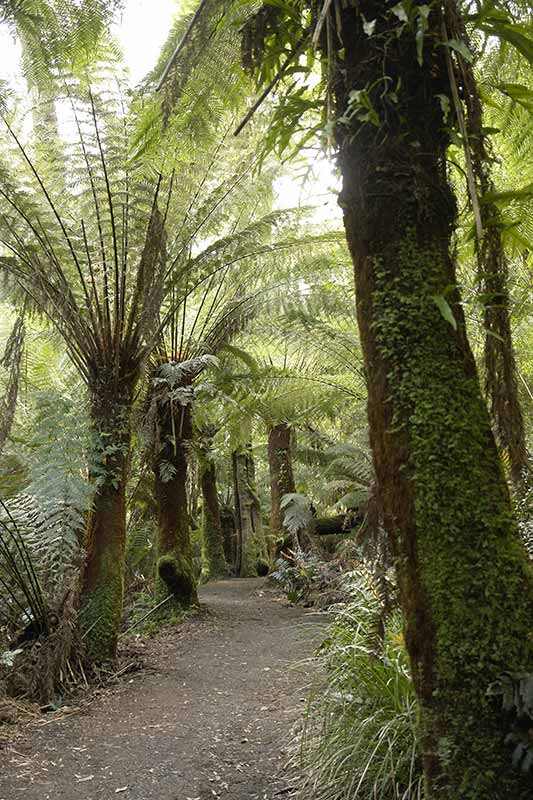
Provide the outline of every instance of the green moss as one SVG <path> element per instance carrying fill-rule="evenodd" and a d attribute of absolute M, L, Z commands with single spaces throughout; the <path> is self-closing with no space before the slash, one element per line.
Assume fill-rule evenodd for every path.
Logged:
<path fill-rule="evenodd" d="M 118 536 L 109 536 L 106 542 L 100 542 L 93 556 L 92 587 L 84 590 L 81 601 L 80 614 L 81 626 L 88 658 L 97 662 L 115 658 L 118 635 L 122 621 L 124 586 L 124 552 Z"/>
<path fill-rule="evenodd" d="M 158 586 L 158 595 L 166 596 L 170 593 L 174 596 L 175 604 L 181 609 L 186 608 L 197 602 L 196 581 L 192 564 L 179 553 L 174 552 L 173 554 L 166 554 L 160 557 L 157 562 Z M 171 602 L 167 606 L 167 613 L 172 613 L 173 606 Z"/>
<path fill-rule="evenodd" d="M 123 581 L 121 576 L 117 574 L 112 579 L 108 576 L 107 580 L 93 591 L 85 595 L 80 614 L 83 632 L 86 632 L 85 639 L 87 655 L 91 661 L 101 661 L 114 659 L 116 652 L 117 641 L 122 619 L 123 589 Z"/>
<path fill-rule="evenodd" d="M 204 499 L 203 520 L 203 539 L 204 545 L 203 550 L 204 574 L 211 578 L 217 578 L 226 577 L 229 573 L 229 569 L 225 558 L 223 546 L 223 535 L 220 520 L 217 521 L 213 514 L 211 513 Z"/>
<path fill-rule="evenodd" d="M 242 551 L 241 567 L 240 568 L 239 576 L 244 578 L 249 577 L 257 577 L 257 570 L 258 548 L 256 540 L 254 536 L 251 534 L 244 539 L 244 545 Z"/>
<path fill-rule="evenodd" d="M 157 602 L 152 592 L 142 592 L 136 595 L 132 606 L 128 607 L 127 618 L 127 629 L 125 633 L 125 638 L 133 637 L 134 638 L 140 634 L 149 636 L 158 632 L 162 625 L 178 626 L 189 616 L 198 613 L 198 609 L 194 607 L 183 609 L 171 603 L 171 609 L 170 613 L 165 610 L 165 605 L 154 611 Z"/>
<path fill-rule="evenodd" d="M 488 686 L 502 671 L 533 671 L 531 632 L 533 613 L 532 579 L 512 516 L 507 488 L 491 432 L 490 423 L 476 374 L 467 358 L 460 314 L 458 331 L 443 317 L 434 298 L 446 295 L 447 266 L 440 250 L 418 243 L 414 231 L 406 228 L 394 273 L 380 261 L 374 263 L 375 290 L 373 297 L 376 342 L 387 367 L 387 385 L 394 412 L 391 431 L 406 437 L 409 457 L 406 469 L 415 494 L 416 556 L 422 591 L 429 602 L 431 628 L 426 635 L 433 638 L 433 683 L 431 697 L 422 704 L 422 723 L 454 788 L 436 780 L 429 796 L 463 800 L 520 799 L 532 796 L 532 780 L 510 770 L 510 755 L 503 745 L 504 733 L 494 701 L 485 694 Z M 404 593 L 403 604 L 406 609 L 416 606 L 409 596 L 407 552 L 412 531 L 395 530 L 398 541 L 398 570 Z M 418 622 L 407 614 L 407 630 Z M 423 681 L 414 663 L 415 681 Z"/>

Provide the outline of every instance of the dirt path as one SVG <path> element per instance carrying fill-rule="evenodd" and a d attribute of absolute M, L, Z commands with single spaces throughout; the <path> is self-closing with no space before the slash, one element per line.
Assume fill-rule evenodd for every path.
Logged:
<path fill-rule="evenodd" d="M 288 608 L 283 601 L 262 588 L 262 579 L 220 581 L 202 588 L 201 600 L 213 613 L 186 624 L 174 634 L 160 637 L 150 644 L 146 665 L 152 669 L 138 673 L 95 700 L 85 712 L 29 729 L 24 738 L 0 754 L 0 800 L 13 800 L 19 796 L 27 800 L 192 800 L 283 800 L 291 796 L 291 778 L 283 769 L 292 725 L 302 714 L 309 674 L 304 660 L 311 652 L 314 627 L 301 609 Z"/>

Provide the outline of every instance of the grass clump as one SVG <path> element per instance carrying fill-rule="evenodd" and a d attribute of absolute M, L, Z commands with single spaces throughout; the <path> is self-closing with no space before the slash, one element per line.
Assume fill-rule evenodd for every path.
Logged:
<path fill-rule="evenodd" d="M 352 574 L 348 578 L 350 600 L 335 608 L 335 619 L 316 657 L 325 680 L 310 702 L 300 741 L 299 759 L 302 776 L 301 798 L 317 800 L 413 800 L 423 797 L 423 778 L 417 738 L 417 710 L 414 690 L 408 666 L 399 617 L 389 617 L 384 628 L 379 592 L 373 587 L 371 577 Z"/>

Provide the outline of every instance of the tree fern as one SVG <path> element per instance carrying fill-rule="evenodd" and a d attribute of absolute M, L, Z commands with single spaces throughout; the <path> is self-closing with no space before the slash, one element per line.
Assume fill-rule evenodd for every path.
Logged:
<path fill-rule="evenodd" d="M 48 608 L 32 557 L 25 541 L 24 531 L 17 522 L 10 509 L 4 502 L 0 500 L 0 585 L 3 589 L 0 593 L 0 618 L 11 627 L 12 631 L 19 631 L 27 625 L 36 624 L 44 634 L 49 630 Z"/>
<path fill-rule="evenodd" d="M 7 341 L 3 357 L 0 361 L 0 365 L 7 371 L 7 383 L 0 411 L 0 452 L 1 452 L 10 433 L 14 419 L 19 389 L 21 363 L 24 350 L 25 330 L 24 311 L 16 320 L 12 331 Z"/>
<path fill-rule="evenodd" d="M 91 441 L 86 410 L 77 397 L 71 396 L 65 390 L 42 392 L 34 396 L 34 407 L 30 420 L 31 429 L 26 435 L 19 425 L 16 438 L 25 456 L 27 482 L 23 492 L 11 500 L 12 513 L 24 535 L 27 546 L 38 561 L 46 590 L 54 600 L 61 591 L 66 574 L 72 569 L 79 570 L 88 511 L 92 500 L 92 489 L 86 478 L 91 452 Z"/>

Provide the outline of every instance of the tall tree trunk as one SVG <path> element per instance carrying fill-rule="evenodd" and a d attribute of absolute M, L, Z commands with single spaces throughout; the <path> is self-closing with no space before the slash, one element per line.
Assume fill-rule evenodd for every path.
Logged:
<path fill-rule="evenodd" d="M 187 441 L 191 439 L 192 432 L 190 407 L 186 405 L 174 407 L 165 396 L 157 405 L 157 418 L 158 438 L 153 465 L 154 475 L 154 491 L 157 509 L 158 532 L 157 537 L 157 565 L 156 590 L 159 600 L 173 594 L 173 603 L 165 605 L 165 614 L 177 609 L 182 609 L 198 602 L 190 536 L 190 522 L 186 488 L 187 480 Z"/>
<path fill-rule="evenodd" d="M 386 527 L 394 549 L 407 646 L 420 710 L 423 758 L 428 798 L 525 800 L 532 797 L 532 777 L 513 769 L 499 705 L 486 689 L 500 674 L 533 671 L 533 645 L 530 634 L 533 615 L 533 581 L 511 512 L 510 500 L 466 332 L 451 250 L 456 211 L 446 172 L 446 153 L 449 142 L 438 99 L 450 95 L 440 7 L 419 5 L 421 18 L 429 11 L 421 63 L 414 31 L 390 11 L 395 2 L 366 1 L 342 11 L 342 70 L 336 70 L 336 98 L 339 111 L 351 108 L 362 90 L 379 118 L 377 126 L 354 115 L 346 127 L 337 124 L 343 187 L 340 199 L 355 272 L 358 320 L 368 379 L 368 412 L 373 456 Z M 372 34 L 364 21 L 378 20 Z M 399 86 L 396 99 L 387 92 Z"/>
<path fill-rule="evenodd" d="M 90 658 L 97 661 L 112 659 L 116 656 L 117 640 L 122 618 L 125 559 L 125 493 L 128 469 L 130 441 L 130 419 L 133 390 L 133 384 L 126 385 L 120 390 L 112 391 L 115 383 L 111 377 L 109 381 L 101 380 L 90 387 L 90 411 L 92 428 L 96 442 L 96 463 L 92 470 L 92 477 L 97 486 L 92 508 L 88 520 L 86 547 L 86 560 L 83 578 L 81 602 L 81 617 L 84 630 L 88 631 L 86 638 L 87 650 Z"/>
<path fill-rule="evenodd" d="M 272 550 L 277 551 L 277 543 L 284 540 L 285 532 L 283 526 L 283 513 L 280 507 L 281 500 L 284 495 L 295 492 L 295 485 L 292 466 L 291 445 L 291 429 L 288 424 L 281 422 L 270 429 L 268 439 L 268 455 L 270 474 L 271 498 L 270 525 L 270 534 L 273 545 Z"/>
<path fill-rule="evenodd" d="M 264 537 L 259 500 L 255 488 L 255 472 L 253 459 L 251 451 L 251 443 L 246 445 L 234 451 L 232 455 L 234 486 L 234 497 L 237 534 L 236 570 L 240 577 L 249 577 L 257 574 L 257 565 L 258 555 L 264 551 Z"/>
<path fill-rule="evenodd" d="M 485 389 L 497 442 L 508 455 L 511 475 L 515 488 L 519 493 L 523 487 L 524 471 L 527 465 L 527 449 L 524 422 L 519 399 L 516 364 L 511 326 L 508 285 L 508 266 L 502 234 L 502 214 L 495 203 L 487 201 L 488 195 L 494 191 L 491 170 L 492 159 L 486 141 L 481 100 L 475 77 L 473 64 L 463 59 L 460 63 L 464 86 L 463 95 L 467 113 L 467 146 L 471 154 L 472 170 L 478 194 L 483 199 L 479 206 L 479 220 L 482 226 L 481 239 L 476 241 L 476 252 L 478 264 L 478 280 L 483 293 L 484 308 L 483 319 L 485 331 L 484 357 L 485 375 Z M 447 1 L 446 25 L 449 38 L 468 42 L 466 27 L 454 2 Z"/>
<path fill-rule="evenodd" d="M 260 561 L 264 561 L 268 559 L 268 551 L 263 522 L 263 517 L 261 505 L 257 492 L 256 483 L 255 463 L 252 452 L 250 443 L 247 461 L 248 483 L 250 493 L 253 499 L 251 508 L 253 528 L 256 540 L 256 550 Z"/>
<path fill-rule="evenodd" d="M 223 505 L 220 510 L 220 515 L 223 540 L 223 547 L 226 562 L 233 575 L 237 572 L 237 543 L 238 537 L 235 520 L 235 515 L 232 508 L 228 505 Z"/>
<path fill-rule="evenodd" d="M 207 572 L 210 577 L 220 577 L 227 576 L 229 571 L 224 552 L 223 533 L 217 487 L 216 467 L 214 461 L 206 454 L 200 461 L 201 485 L 203 501 L 203 530 L 205 553 L 207 564 Z"/>
<path fill-rule="evenodd" d="M 485 373 L 485 387 L 495 431 L 499 445 L 508 454 L 512 479 L 516 490 L 520 493 L 523 488 L 524 472 L 527 465 L 527 451 L 524 422 L 519 399 L 516 364 L 510 319 L 508 286 L 508 267 L 504 252 L 500 228 L 490 228 L 486 233 L 481 247 L 480 262 L 485 275 L 484 292 L 488 298 L 485 304 L 483 318 L 486 333 L 484 351 Z M 495 244 L 491 245 L 491 240 L 496 240 Z"/>
<path fill-rule="evenodd" d="M 188 472 L 187 489 L 189 509 L 189 516 L 191 528 L 196 531 L 200 526 L 199 517 L 200 478 L 199 473 L 200 469 L 198 460 L 195 456 L 194 452 L 190 452 L 188 462 Z"/>

